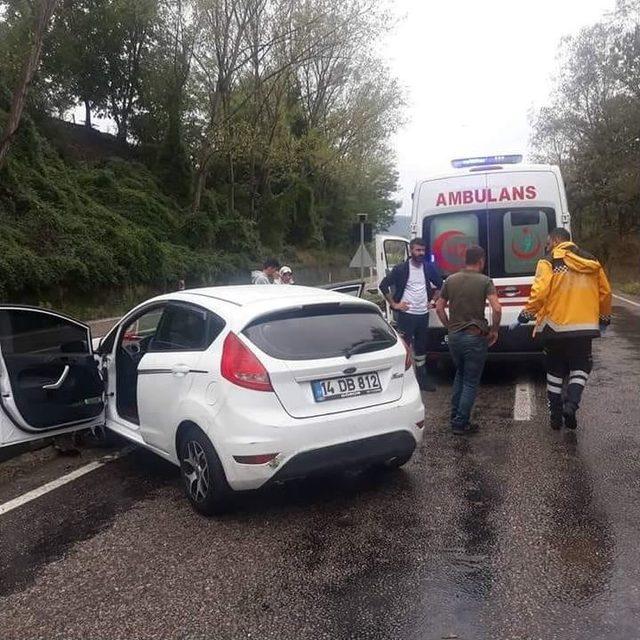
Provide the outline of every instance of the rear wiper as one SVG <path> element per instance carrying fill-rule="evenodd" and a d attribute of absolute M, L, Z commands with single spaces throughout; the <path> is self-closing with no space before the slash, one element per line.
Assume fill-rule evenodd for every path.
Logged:
<path fill-rule="evenodd" d="M 366 341 L 360 341 L 345 349 L 343 351 L 344 356 L 348 359 L 353 355 L 365 351 L 368 347 L 385 346 L 393 346 L 388 340 L 368 340 Z"/>

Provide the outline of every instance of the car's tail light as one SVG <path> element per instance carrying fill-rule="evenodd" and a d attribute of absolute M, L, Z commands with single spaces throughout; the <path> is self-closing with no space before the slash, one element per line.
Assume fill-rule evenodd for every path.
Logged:
<path fill-rule="evenodd" d="M 224 341 L 221 363 L 221 373 L 224 378 L 236 385 L 249 389 L 261 391 L 274 391 L 267 371 L 263 365 L 245 344 L 233 333 L 229 333 Z"/>
<path fill-rule="evenodd" d="M 411 350 L 403 338 L 402 342 L 405 349 L 406 354 L 405 359 L 405 371 L 410 369 L 413 364 L 413 360 L 411 352 Z"/>

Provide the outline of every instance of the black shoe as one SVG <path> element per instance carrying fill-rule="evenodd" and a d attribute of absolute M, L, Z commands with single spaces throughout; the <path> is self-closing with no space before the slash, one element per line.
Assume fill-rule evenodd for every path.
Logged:
<path fill-rule="evenodd" d="M 563 417 L 564 416 L 561 415 L 557 416 L 551 416 L 550 419 L 550 426 L 552 430 L 559 430 L 562 428 L 563 424 Z"/>
<path fill-rule="evenodd" d="M 430 378 L 427 373 L 425 366 L 416 367 L 415 372 L 419 387 L 423 391 L 432 392 L 436 391 L 436 387 L 434 382 Z"/>
<path fill-rule="evenodd" d="M 422 391 L 430 392 L 434 392 L 437 391 L 437 386 L 431 380 L 427 379 L 419 382 L 419 386 Z"/>
<path fill-rule="evenodd" d="M 569 405 L 568 403 L 564 406 L 563 410 L 564 426 L 568 429 L 572 430 L 576 430 L 578 426 L 577 421 L 576 414 L 576 410 L 573 405 Z"/>
<path fill-rule="evenodd" d="M 467 423 L 469 424 L 463 426 L 459 425 L 452 425 L 452 433 L 455 435 L 467 435 L 475 433 L 478 431 L 479 427 L 477 424 L 471 423 Z"/>

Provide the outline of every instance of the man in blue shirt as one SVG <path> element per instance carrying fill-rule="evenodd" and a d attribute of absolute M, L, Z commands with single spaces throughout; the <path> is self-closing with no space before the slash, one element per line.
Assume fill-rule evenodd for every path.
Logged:
<path fill-rule="evenodd" d="M 406 343 L 413 349 L 417 380 L 422 390 L 435 391 L 437 386 L 427 376 L 426 361 L 427 333 L 430 303 L 437 298 L 442 284 L 442 279 L 436 267 L 426 259 L 426 243 L 420 238 L 414 238 L 409 245 L 410 259 L 397 265 L 384 277 L 379 286 L 380 290 L 389 303 L 390 307 L 395 311 L 398 329 Z"/>

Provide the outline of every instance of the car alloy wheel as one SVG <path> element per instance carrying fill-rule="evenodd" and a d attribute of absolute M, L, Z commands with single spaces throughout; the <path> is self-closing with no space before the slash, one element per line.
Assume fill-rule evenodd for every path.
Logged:
<path fill-rule="evenodd" d="M 211 480 L 208 462 L 206 454 L 199 442 L 190 439 L 185 445 L 185 450 L 186 456 L 182 459 L 183 475 L 189 497 L 195 502 L 198 503 L 207 499 L 211 484 Z"/>
<path fill-rule="evenodd" d="M 229 486 L 224 471 L 214 447 L 206 434 L 196 425 L 191 425 L 181 435 L 179 439 L 178 448 L 180 463 L 180 470 L 187 496 L 191 504 L 196 510 L 204 515 L 215 515 L 225 513 L 232 507 L 232 491 Z"/>

